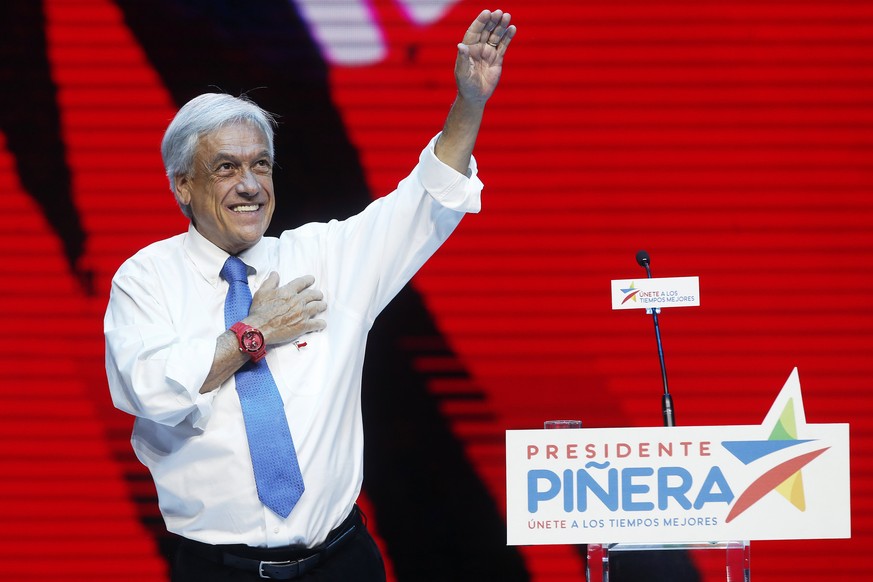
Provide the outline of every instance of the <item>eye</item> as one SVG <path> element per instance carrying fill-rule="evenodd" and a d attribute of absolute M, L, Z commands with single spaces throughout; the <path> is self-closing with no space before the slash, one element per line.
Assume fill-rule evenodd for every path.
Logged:
<path fill-rule="evenodd" d="M 236 171 L 236 166 L 234 162 L 230 161 L 225 161 L 216 164 L 214 171 L 214 175 L 218 176 L 223 178 L 232 176 Z"/>
<path fill-rule="evenodd" d="M 267 159 L 260 159 L 255 162 L 254 166 L 256 170 L 263 171 L 269 171 L 272 167 L 272 163 Z"/>

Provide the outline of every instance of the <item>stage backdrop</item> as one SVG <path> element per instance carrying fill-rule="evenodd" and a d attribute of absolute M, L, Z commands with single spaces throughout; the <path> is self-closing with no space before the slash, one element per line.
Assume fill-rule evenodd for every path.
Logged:
<path fill-rule="evenodd" d="M 700 276 L 701 306 L 663 311 L 660 326 L 679 425 L 758 424 L 791 370 L 798 366 L 809 423 L 851 423 L 853 539 L 840 541 L 756 542 L 751 549 L 754 577 L 772 581 L 863 578 L 873 573 L 866 544 L 871 538 L 873 319 L 867 298 L 873 279 L 873 4 L 856 0 L 775 1 L 514 0 L 503 4 L 519 27 L 500 88 L 489 105 L 476 153 L 485 187 L 483 213 L 469 217 L 378 323 L 367 375 L 368 467 L 362 503 L 396 580 L 579 580 L 583 560 L 575 547 L 504 548 L 503 431 L 537 427 L 548 418 L 579 417 L 588 427 L 659 425 L 661 380 L 651 319 L 639 311 L 611 311 L 608 281 L 646 276 L 633 258 L 640 248 L 649 251 L 655 276 Z M 161 133 L 181 101 L 203 90 L 246 91 L 281 115 L 279 201 L 283 226 L 351 212 L 404 177 L 452 104 L 455 43 L 483 5 L 472 1 L 234 1 L 22 0 L 4 3 L 0 55 L 0 183 L 7 210 L 0 218 L 2 300 L 7 312 L 0 396 L 0 578 L 42 580 L 55 568 L 68 580 L 164 580 L 172 539 L 164 535 L 150 479 L 129 452 L 130 418 L 111 409 L 103 369 L 102 317 L 113 272 L 136 249 L 186 228 L 167 187 L 159 156 Z M 431 554 L 407 543 L 418 522 L 437 525 L 441 546 Z M 460 556 L 458 571 L 446 574 L 444 552 Z M 463 555 L 475 543 L 488 560 Z"/>

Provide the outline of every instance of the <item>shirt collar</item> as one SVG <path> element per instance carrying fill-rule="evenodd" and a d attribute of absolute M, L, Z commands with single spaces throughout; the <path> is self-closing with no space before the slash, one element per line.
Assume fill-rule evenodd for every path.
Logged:
<path fill-rule="evenodd" d="M 220 272 L 229 254 L 211 242 L 198 232 L 191 222 L 183 244 L 187 255 L 203 278 L 214 286 L 218 286 L 221 282 Z M 262 278 L 267 276 L 268 252 L 263 237 L 254 246 L 237 255 L 249 267 L 249 271 Z"/>

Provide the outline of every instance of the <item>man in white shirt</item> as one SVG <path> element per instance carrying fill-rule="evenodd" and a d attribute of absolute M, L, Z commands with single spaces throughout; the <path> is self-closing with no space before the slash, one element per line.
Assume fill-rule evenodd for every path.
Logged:
<path fill-rule="evenodd" d="M 455 69 L 458 93 L 442 131 L 423 151 L 418 165 L 396 190 L 348 220 L 305 225 L 274 238 L 263 236 L 274 212 L 272 118 L 249 101 L 218 94 L 201 95 L 184 106 L 167 129 L 161 149 L 170 183 L 182 211 L 192 220 L 187 233 L 150 245 L 125 262 L 114 277 L 105 322 L 107 376 L 115 406 L 136 416 L 132 442 L 138 457 L 152 472 L 167 528 L 183 537 L 173 572 L 174 580 L 255 580 L 260 579 L 385 580 L 383 562 L 355 507 L 363 476 L 360 386 L 366 336 L 377 315 L 455 228 L 465 212 L 478 212 L 481 188 L 472 154 L 486 102 L 498 84 L 505 52 L 516 31 L 507 13 L 485 10 L 472 22 L 459 46 Z M 238 373 L 265 360 L 281 398 L 304 488 L 287 515 L 262 503 L 240 399 Z M 252 298 L 248 314 L 229 325 L 224 316 L 230 284 L 221 273 L 230 256 L 241 260 Z"/>

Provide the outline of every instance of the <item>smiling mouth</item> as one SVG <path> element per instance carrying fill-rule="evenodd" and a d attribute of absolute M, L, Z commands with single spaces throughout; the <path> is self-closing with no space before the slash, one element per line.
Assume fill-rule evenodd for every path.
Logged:
<path fill-rule="evenodd" d="M 260 209 L 260 204 L 247 204 L 245 205 L 237 205 L 230 208 L 233 212 L 242 213 L 246 213 L 255 212 Z"/>

